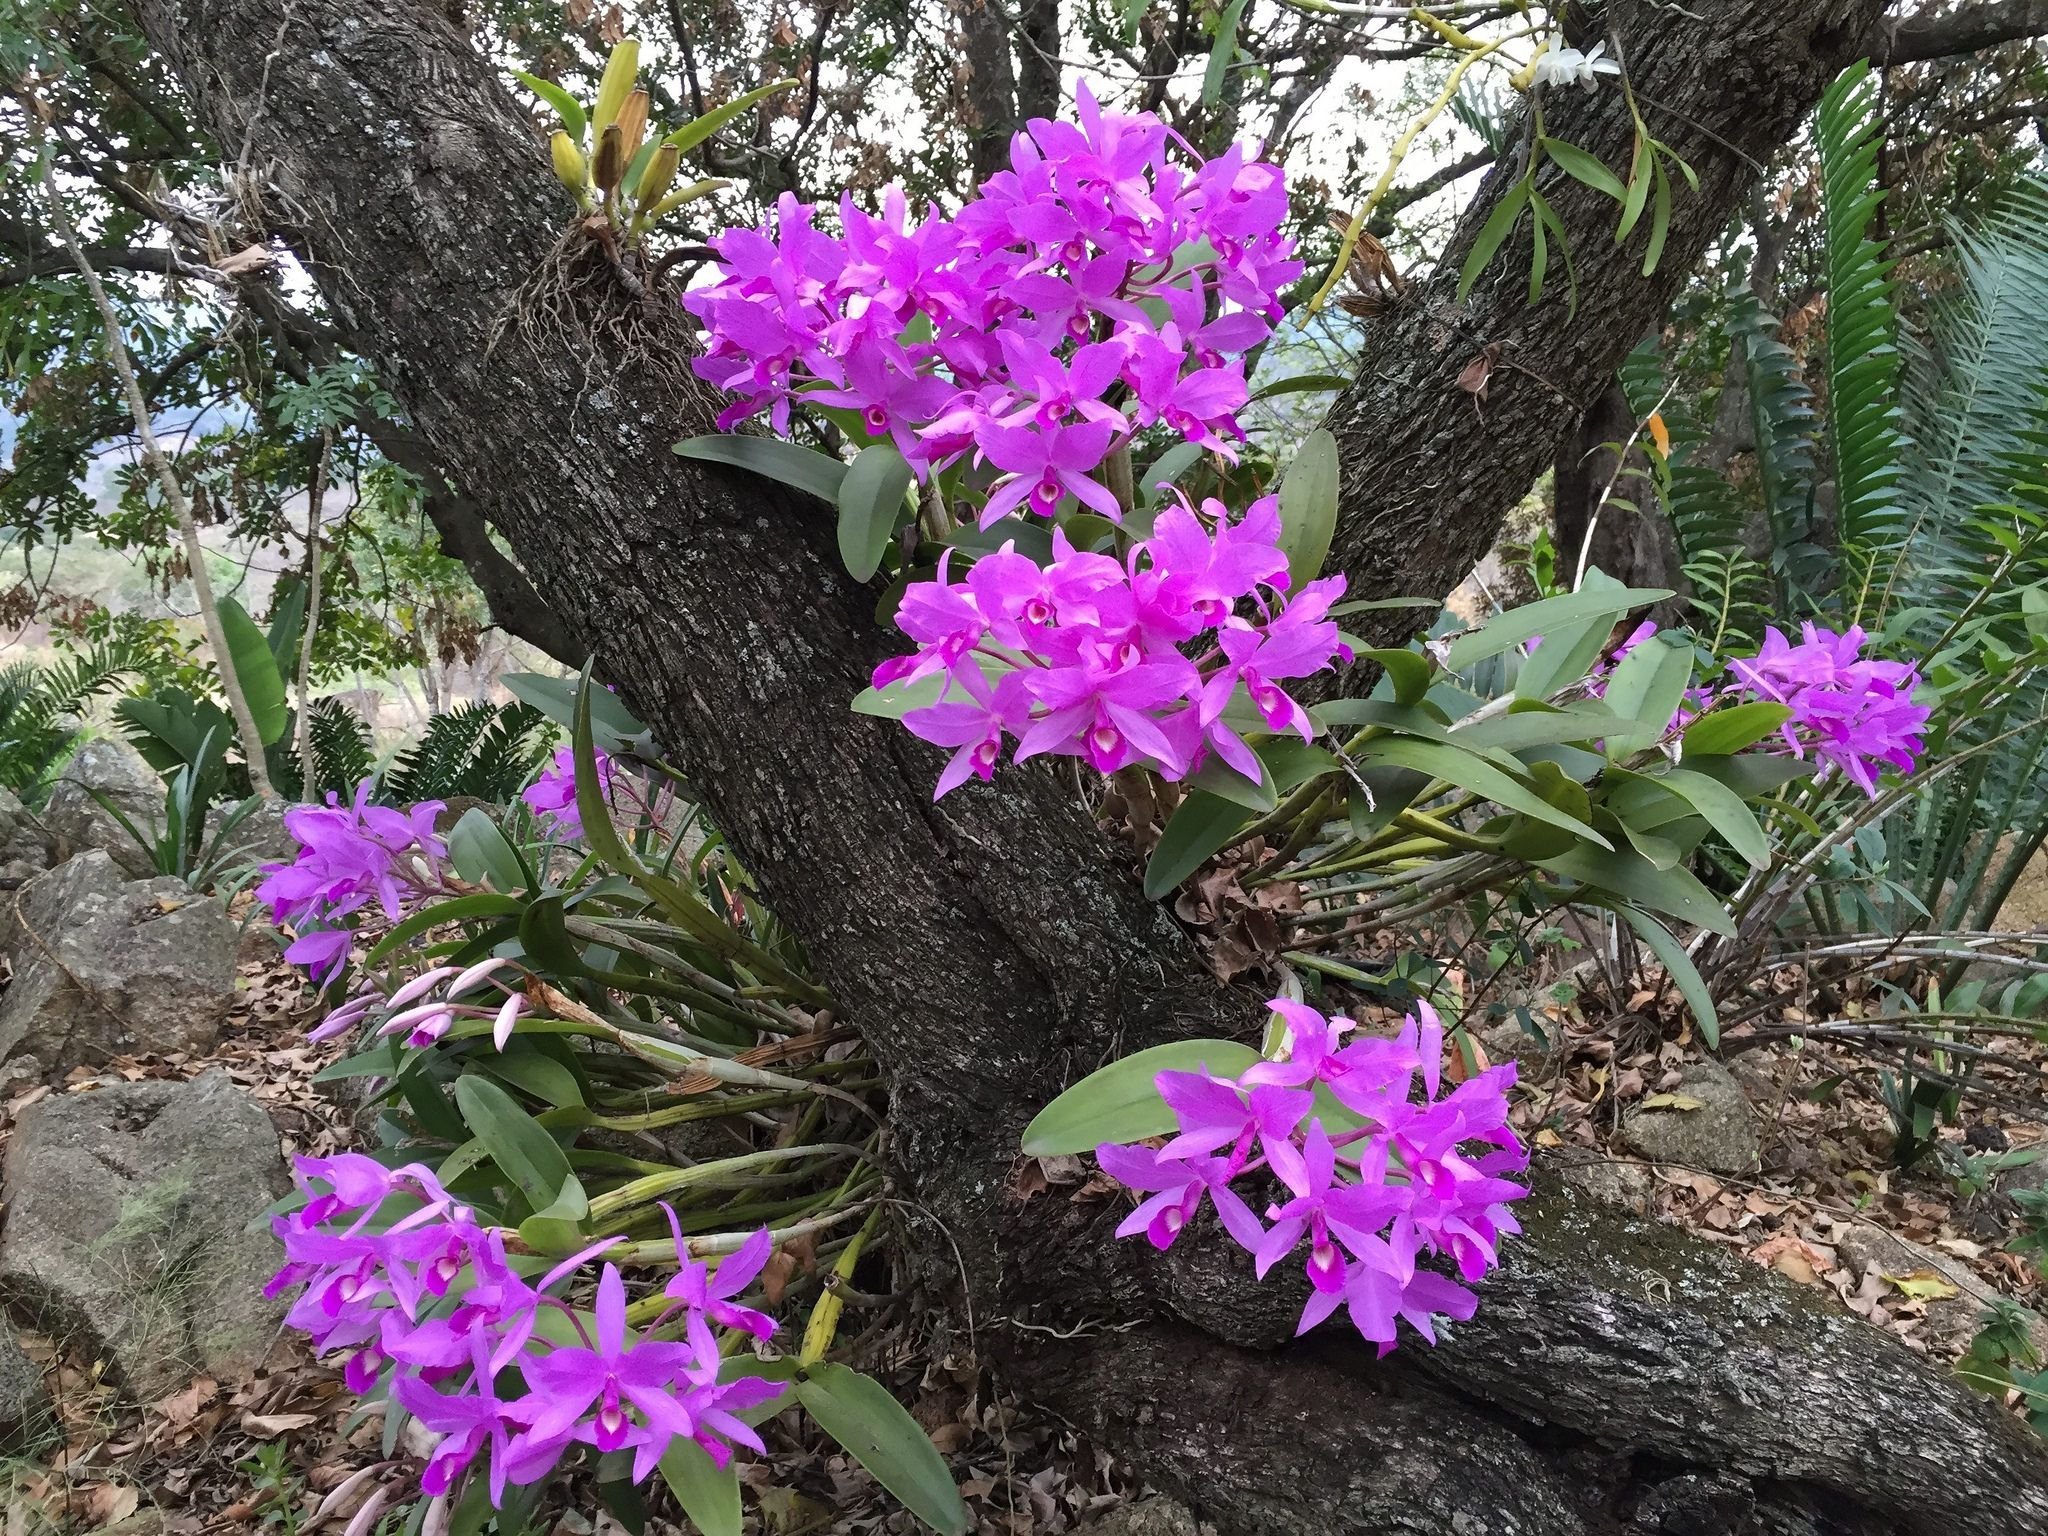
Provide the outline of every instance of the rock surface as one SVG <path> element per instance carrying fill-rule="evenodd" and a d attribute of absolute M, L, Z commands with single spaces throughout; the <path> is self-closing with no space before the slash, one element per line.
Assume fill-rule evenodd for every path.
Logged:
<path fill-rule="evenodd" d="M 1547 1043 L 1523 1027 L 1519 1021 L 1511 1018 L 1490 1027 L 1481 1034 L 1480 1039 L 1489 1060 L 1494 1063 L 1514 1062 L 1518 1070 L 1518 1080 L 1525 1083 L 1540 1081 L 1550 1076 L 1556 1066 L 1558 1057 L 1558 1041 L 1554 1033 Z"/>
<path fill-rule="evenodd" d="M 233 826 L 222 832 L 225 821 L 248 801 L 215 806 L 207 815 L 205 846 L 209 855 L 226 867 L 292 861 L 298 849 L 298 843 L 285 828 L 283 818 L 291 804 L 281 798 L 257 799 Z"/>
<path fill-rule="evenodd" d="M 131 746 L 120 740 L 105 738 L 87 742 L 69 761 L 53 789 L 42 818 L 54 841 L 54 857 L 60 862 L 92 849 L 104 850 L 130 877 L 141 878 L 154 873 L 150 854 L 90 792 L 99 791 L 148 836 L 164 817 L 165 782 Z"/>
<path fill-rule="evenodd" d="M 19 1455 L 32 1450 L 46 1438 L 53 1426 L 51 1405 L 41 1369 L 23 1352 L 9 1324 L 0 1317 L 0 1455 Z"/>
<path fill-rule="evenodd" d="M 1192 1514 L 1176 1501 L 1160 1495 L 1151 1495 L 1120 1506 L 1079 1528 L 1092 1536 L 1213 1536 L 1214 1526 L 1199 1525 Z"/>
<path fill-rule="evenodd" d="M 138 1052 L 203 1051 L 211 1047 L 235 998 L 237 927 L 217 902 L 168 877 L 129 883 L 107 853 L 94 850 L 71 860 L 24 886 L 5 907 L 0 944 L 13 962 L 14 977 L 0 1001 L 0 1077 L 60 1079 L 72 1068 Z"/>
<path fill-rule="evenodd" d="M 1610 1208 L 1646 1217 L 1652 1214 L 1655 1200 L 1655 1182 L 1648 1169 L 1639 1164 L 1614 1160 L 1589 1149 L 1564 1149 L 1543 1155 L 1541 1161 L 1555 1169 L 1563 1184 L 1577 1196 Z"/>
<path fill-rule="evenodd" d="M 54 840 L 39 817 L 27 809 L 12 792 L 0 788 L 0 892 L 11 891 L 48 868 L 52 861 Z"/>
<path fill-rule="evenodd" d="M 0 1300 L 56 1337 L 82 1340 L 107 1358 L 112 1378 L 141 1402 L 168 1395 L 201 1371 L 225 1382 L 246 1375 L 264 1359 L 275 1339 L 284 1308 L 261 1293 L 280 1256 L 271 1235 L 249 1227 L 288 1187 L 275 1130 L 261 1108 L 217 1070 L 187 1083 L 148 1080 L 44 1100 L 23 1110 L 8 1147 L 3 1177 L 8 1219 L 0 1233 Z"/>
<path fill-rule="evenodd" d="M 1748 1100 L 1726 1067 L 1710 1057 L 1684 1067 L 1680 1082 L 1666 1094 L 1653 1094 L 1626 1116 L 1622 1132 L 1627 1143 L 1651 1161 L 1733 1175 L 1755 1171 L 1761 1164 L 1761 1150 L 1755 1119 Z"/>
<path fill-rule="evenodd" d="M 1930 1347 L 1943 1352 L 1962 1351 L 1976 1334 L 1982 1314 L 2000 1295 L 1964 1262 L 1938 1250 L 1864 1224 L 1849 1225 L 1836 1239 L 1837 1255 L 1863 1278 L 1874 1270 L 1890 1284 L 1885 1300 L 1888 1306 L 1905 1301 L 1910 1293 L 1895 1284 L 1903 1280 L 1914 1289 L 1932 1289 L 1927 1282 L 1941 1282 L 1955 1295 L 1925 1295 L 1925 1336 Z M 2027 1332 L 2036 1349 L 2048 1355 L 2048 1322 L 2036 1315 Z"/>

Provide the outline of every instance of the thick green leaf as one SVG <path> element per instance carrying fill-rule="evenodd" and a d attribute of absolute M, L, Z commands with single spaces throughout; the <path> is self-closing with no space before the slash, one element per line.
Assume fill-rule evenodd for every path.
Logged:
<path fill-rule="evenodd" d="M 1446 664 L 1451 671 L 1462 671 L 1480 661 L 1501 654 L 1536 636 L 1563 630 L 1567 626 L 1606 618 L 1609 622 L 1632 609 L 1656 602 L 1673 595 L 1668 589 L 1638 589 L 1615 586 L 1596 587 L 1589 585 L 1576 592 L 1528 604 L 1499 615 L 1481 629 L 1459 636 L 1449 647 Z"/>
<path fill-rule="evenodd" d="M 318 1083 L 365 1077 L 389 1077 L 395 1075 L 402 1063 L 396 1040 L 386 1039 L 361 1052 L 330 1064 L 314 1074 L 311 1081 Z"/>
<path fill-rule="evenodd" d="M 1759 799 L 1789 783 L 1811 776 L 1815 764 L 1785 755 L 1766 753 L 1745 753 L 1732 756 L 1686 756 L 1683 761 L 1690 770 L 1713 777 L 1746 801 Z"/>
<path fill-rule="evenodd" d="M 1201 1039 L 1156 1046 L 1108 1064 L 1068 1088 L 1035 1116 L 1023 1134 L 1022 1151 L 1038 1157 L 1090 1152 L 1103 1143 L 1127 1144 L 1174 1130 L 1175 1117 L 1156 1090 L 1155 1079 L 1160 1071 L 1193 1072 L 1207 1070 L 1219 1076 L 1234 1076 L 1255 1063 L 1259 1054 L 1247 1045 L 1227 1040 Z"/>
<path fill-rule="evenodd" d="M 593 687 L 589 699 L 594 741 L 609 754 L 657 755 L 650 729 L 629 711 L 616 695 L 602 685 Z M 512 694 L 565 728 L 573 728 L 580 688 L 579 677 L 553 677 L 535 673 L 509 673 L 500 679 Z"/>
<path fill-rule="evenodd" d="M 1540 147 L 1572 178 L 1625 204 L 1630 196 L 1622 182 L 1596 157 L 1577 146 L 1561 140 L 1545 136 L 1539 140 Z"/>
<path fill-rule="evenodd" d="M 1250 393 L 1249 400 L 1255 402 L 1291 393 L 1320 392 L 1336 392 L 1345 389 L 1353 382 L 1351 376 L 1321 372 L 1310 372 L 1278 378 L 1262 385 Z"/>
<path fill-rule="evenodd" d="M 1170 818 L 1149 861 L 1144 878 L 1144 894 L 1155 901 L 1173 891 L 1204 862 L 1227 844 L 1251 819 L 1245 807 L 1215 794 L 1197 790 L 1186 797 Z"/>
<path fill-rule="evenodd" d="M 281 578 L 265 639 L 280 676 L 289 680 L 296 676 L 299 646 L 310 592 L 304 579 L 294 574 Z"/>
<path fill-rule="evenodd" d="M 774 96 L 795 88 L 799 82 L 792 78 L 784 78 L 747 93 L 686 123 L 669 134 L 665 141 L 685 154 L 746 111 Z"/>
<path fill-rule="evenodd" d="M 1681 739 L 1681 760 L 1697 756 L 1724 756 L 1741 751 L 1775 732 L 1792 715 L 1789 706 L 1765 701 L 1752 701 L 1710 711 L 1694 720 L 1685 730 Z"/>
<path fill-rule="evenodd" d="M 1596 701 L 1579 702 L 1565 708 L 1555 708 L 1537 701 L 1519 701 L 1506 713 L 1452 727 L 1448 739 L 1461 745 L 1519 752 L 1538 747 L 1591 741 L 1609 734 L 1616 724 L 1610 711 Z"/>
<path fill-rule="evenodd" d="M 1539 701 L 1576 684 L 1587 675 L 1606 648 L 1612 625 L 1609 617 L 1597 616 L 1547 630 L 1536 650 L 1519 664 L 1514 692 L 1519 699 Z"/>
<path fill-rule="evenodd" d="M 850 706 L 854 713 L 880 718 L 900 720 L 909 712 L 940 702 L 942 697 L 957 701 L 969 701 L 972 696 L 943 673 L 937 673 L 911 683 L 899 681 L 880 689 L 868 687 L 855 696 Z M 994 657 L 974 653 L 973 658 L 991 682 L 1009 669 L 1005 663 Z"/>
<path fill-rule="evenodd" d="M 1398 705 L 1412 706 L 1421 702 L 1428 692 L 1432 674 L 1428 659 L 1416 652 L 1404 649 L 1369 648 L 1358 653 L 1359 658 L 1376 662 L 1385 672 Z"/>
<path fill-rule="evenodd" d="M 1539 861 L 1540 867 L 1584 884 L 1720 934 L 1734 936 L 1734 926 L 1724 908 L 1690 872 L 1682 868 L 1659 870 L 1632 850 L 1607 851 L 1582 847 Z"/>
<path fill-rule="evenodd" d="M 1285 473 L 1279 491 L 1281 530 L 1278 544 L 1287 561 L 1293 590 L 1298 591 L 1321 572 L 1333 537 L 1338 512 L 1339 460 L 1336 439 L 1327 429 L 1317 428 L 1304 439 Z"/>
<path fill-rule="evenodd" d="M 450 859 L 459 875 L 468 882 L 488 885 L 497 891 L 509 894 L 525 889 L 528 883 L 525 870 L 514 849 L 482 807 L 472 805 L 445 837 Z"/>
<path fill-rule="evenodd" d="M 1286 794 L 1312 780 L 1337 771 L 1340 766 L 1336 756 L 1292 733 L 1255 739 L 1250 743 L 1266 771 L 1266 775 L 1279 794 Z"/>
<path fill-rule="evenodd" d="M 1201 459 L 1205 449 L 1198 442 L 1179 442 L 1165 450 L 1137 475 L 1138 499 L 1142 505 L 1152 505 L 1163 499 L 1162 487 L 1175 482 Z"/>
<path fill-rule="evenodd" d="M 567 133 L 581 148 L 587 131 L 587 119 L 584 109 L 574 96 L 559 85 L 523 71 L 514 71 L 515 77 L 530 90 L 547 102 L 558 114 Z"/>
<path fill-rule="evenodd" d="M 737 467 L 798 489 L 835 506 L 848 467 L 835 458 L 776 439 L 728 434 L 718 434 L 684 439 L 673 446 L 680 456 Z"/>
<path fill-rule="evenodd" d="M 846 472 L 839 486 L 837 536 L 842 562 L 855 580 L 865 582 L 873 577 L 886 553 L 900 514 L 904 511 L 906 491 L 913 477 L 912 467 L 892 443 L 873 443 L 863 449 Z"/>
<path fill-rule="evenodd" d="M 557 1109 L 578 1108 L 584 1105 L 583 1093 L 574 1073 L 561 1063 L 530 1049 L 509 1049 L 504 1053 L 482 1058 L 478 1063 L 486 1073 Z"/>
<path fill-rule="evenodd" d="M 692 1439 L 674 1439 L 658 1465 L 662 1475 L 684 1512 L 702 1536 L 741 1536 L 742 1524 L 738 1458 L 729 1459 L 723 1470 L 716 1466 L 705 1451 Z"/>
<path fill-rule="evenodd" d="M 1610 751 L 1636 750 L 1658 741 L 1669 728 L 1680 707 L 1693 676 L 1694 649 L 1683 637 L 1662 631 L 1639 644 L 1616 665 L 1605 687 L 1604 702 L 1627 725 L 1607 737 Z"/>
<path fill-rule="evenodd" d="M 1431 775 L 1383 763 L 1361 765 L 1357 771 L 1362 784 L 1353 784 L 1347 799 L 1348 820 L 1353 835 L 1363 840 L 1374 837 L 1411 805 L 1432 780 Z"/>
<path fill-rule="evenodd" d="M 1248 779 L 1213 753 L 1196 772 L 1182 781 L 1184 789 L 1210 794 L 1259 814 L 1272 811 L 1278 805 L 1278 793 L 1269 775 L 1264 775 L 1256 782 Z"/>
<path fill-rule="evenodd" d="M 1771 861 L 1770 842 L 1754 814 L 1735 791 L 1712 776 L 1682 768 L 1674 768 L 1653 777 L 1655 781 L 1687 801 L 1735 851 L 1756 868 L 1767 868 Z"/>
<path fill-rule="evenodd" d="M 1515 184 L 1496 206 L 1482 227 L 1462 270 L 1456 297 L 1461 304 L 1468 297 L 1479 276 L 1510 235 L 1528 199 L 1532 187 L 1526 178 Z"/>
<path fill-rule="evenodd" d="M 1248 0 L 1232 0 L 1219 17 L 1203 80 L 1201 99 L 1204 106 L 1213 106 L 1220 100 L 1230 66 L 1236 56 L 1238 28 Z"/>
<path fill-rule="evenodd" d="M 1569 831 L 1604 850 L 1611 845 L 1588 824 L 1551 805 L 1530 785 L 1473 752 L 1452 744 L 1411 738 L 1375 738 L 1356 753 L 1358 761 L 1384 763 L 1421 772 L 1479 795 L 1495 804 Z"/>
<path fill-rule="evenodd" d="M 514 1185 L 534 1211 L 540 1212 L 552 1207 L 572 1177 L 570 1165 L 559 1143 L 503 1089 L 489 1079 L 466 1073 L 455 1080 L 455 1097 L 464 1121 L 487 1148 L 500 1173 Z"/>
<path fill-rule="evenodd" d="M 969 1516 L 946 1464 L 922 1428 L 882 1385 L 842 1364 L 827 1362 L 809 1367 L 795 1389 L 799 1400 L 813 1420 L 919 1519 L 945 1536 L 959 1536 L 969 1528 Z"/>
<path fill-rule="evenodd" d="M 230 655 L 216 661 L 230 666 L 241 687 L 261 742 L 267 746 L 281 738 L 289 715 L 284 679 L 267 637 L 236 600 L 230 597 L 218 601 L 219 615 Z"/>
<path fill-rule="evenodd" d="M 1719 1020 L 1711 991 L 1677 938 L 1651 916 L 1625 903 L 1617 903 L 1614 907 L 1642 939 L 1666 970 L 1692 1013 L 1709 1048 L 1718 1046 Z"/>
<path fill-rule="evenodd" d="M 479 918 L 516 916 L 525 905 L 514 897 L 496 892 L 477 892 L 434 903 L 409 916 L 389 931 L 367 954 L 366 963 L 373 966 L 398 947 L 435 928 Z"/>

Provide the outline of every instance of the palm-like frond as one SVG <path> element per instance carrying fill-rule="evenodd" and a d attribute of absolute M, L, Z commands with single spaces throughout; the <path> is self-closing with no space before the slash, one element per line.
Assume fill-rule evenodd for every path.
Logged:
<path fill-rule="evenodd" d="M 38 802 L 49 788 L 78 735 L 77 716 L 92 698 L 111 689 L 124 675 L 137 669 L 142 659 L 140 647 L 115 638 L 43 666 L 21 661 L 0 672 L 0 783 L 31 804 Z"/>
<path fill-rule="evenodd" d="M 1828 338 L 1831 437 L 1836 485 L 1837 540 L 1844 562 L 1842 605 L 1849 617 L 1858 616 L 1871 595 L 1871 574 L 1883 555 L 1895 551 L 1909 524 L 1898 486 L 1904 472 L 1898 389 L 1900 367 L 1890 263 L 1869 230 L 1884 195 L 1875 178 L 1881 127 L 1875 79 L 1866 62 L 1848 69 L 1824 94 L 1816 121 L 1822 171 L 1826 264 L 1829 287 Z"/>
<path fill-rule="evenodd" d="M 482 702 L 465 704 L 433 717 L 419 742 L 399 755 L 383 779 L 382 796 L 396 804 L 462 796 L 502 802 L 515 794 L 548 753 L 554 730 L 541 712 L 520 702 L 501 706 Z"/>
<path fill-rule="evenodd" d="M 308 734 L 314 763 L 316 792 L 322 795 L 332 792 L 347 798 L 357 784 L 374 773 L 375 759 L 369 728 L 363 720 L 339 698 L 325 697 L 312 700 L 308 707 Z"/>
<path fill-rule="evenodd" d="M 1894 603 L 1940 611 L 1968 602 L 1985 571 L 2001 564 L 2002 551 L 1984 540 L 1979 509 L 2008 501 L 2017 481 L 2040 477 L 2041 446 L 2029 436 L 2048 428 L 2048 324 L 2048 186 L 2023 182 L 1978 227 L 1952 229 L 1960 284 L 1931 308 L 1925 342 L 1911 347 L 1903 400 L 1910 437 L 1901 491 L 1912 521 L 1886 594 Z"/>

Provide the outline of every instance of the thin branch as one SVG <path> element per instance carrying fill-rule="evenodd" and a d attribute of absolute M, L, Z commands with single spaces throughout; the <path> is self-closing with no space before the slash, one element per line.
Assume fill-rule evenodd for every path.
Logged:
<path fill-rule="evenodd" d="M 235 667 L 205 564 L 205 555 L 189 500 L 155 434 L 150 414 L 123 339 L 121 321 L 71 222 L 56 181 L 51 157 L 40 155 L 40 176 L 55 231 L 86 283 L 103 322 L 108 358 L 123 385 L 145 461 L 152 469 L 179 526 L 196 600 L 243 749 L 252 789 L 262 800 L 276 797 L 266 771 L 262 742 Z"/>

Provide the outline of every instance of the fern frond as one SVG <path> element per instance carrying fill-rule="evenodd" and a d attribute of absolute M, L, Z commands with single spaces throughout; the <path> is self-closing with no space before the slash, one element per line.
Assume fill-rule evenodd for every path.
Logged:
<path fill-rule="evenodd" d="M 1871 574 L 1883 557 L 1895 553 L 1909 523 L 1898 488 L 1904 472 L 1898 393 L 1900 362 L 1890 261 L 1869 231 L 1884 194 L 1875 177 L 1882 124 L 1877 108 L 1877 81 L 1866 62 L 1851 67 L 1823 94 L 1815 131 L 1820 146 L 1827 277 L 1831 437 L 1836 485 L 1837 543 L 1844 559 L 1842 607 L 1853 620 L 1871 597 Z"/>
<path fill-rule="evenodd" d="M 375 759 L 368 725 L 337 696 L 313 699 L 308 706 L 308 732 L 314 763 L 316 793 L 323 795 L 332 792 L 347 798 L 358 784 L 374 772 Z"/>
<path fill-rule="evenodd" d="M 460 705 L 431 719 L 419 742 L 399 755 L 384 778 L 382 796 L 396 804 L 464 796 L 504 802 L 519 790 L 552 746 L 552 727 L 538 710 L 521 703 L 502 705 L 478 702 Z"/>

